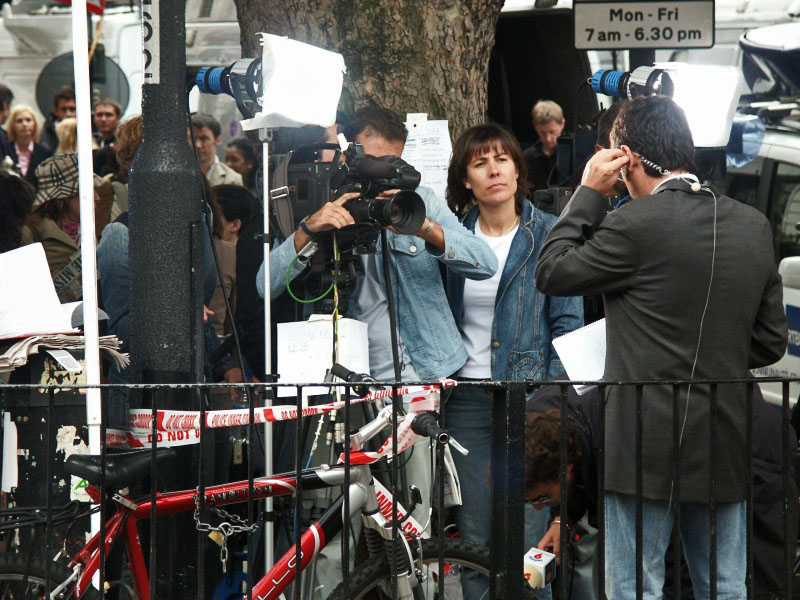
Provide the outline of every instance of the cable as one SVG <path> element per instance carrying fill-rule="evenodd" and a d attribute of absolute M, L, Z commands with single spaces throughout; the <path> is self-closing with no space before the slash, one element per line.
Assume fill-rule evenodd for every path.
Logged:
<path fill-rule="evenodd" d="M 684 412 L 684 418 L 681 427 L 678 443 L 678 449 L 680 450 L 687 421 L 692 384 L 698 359 L 702 336 L 704 321 L 710 301 L 711 289 L 713 280 L 716 250 L 717 232 L 717 197 L 713 190 L 709 187 L 699 187 L 696 191 L 694 187 L 700 183 L 696 181 L 692 183 L 692 190 L 696 192 L 702 191 L 706 191 L 711 194 L 714 202 L 714 209 L 712 247 L 712 253 L 710 273 L 705 304 L 701 316 L 695 353 L 689 379 L 689 384 L 687 388 L 687 395 Z M 666 511 L 661 523 L 654 538 L 654 543 L 656 543 L 666 521 L 671 509 L 674 496 L 674 488 L 675 480 L 673 476 L 670 485 L 670 494 Z M 656 557 L 654 556 L 651 560 L 650 566 Z M 676 465 L 676 469 L 680 469 L 680 465 Z"/>
<path fill-rule="evenodd" d="M 328 289 L 316 298 L 308 300 L 301 299 L 296 296 L 291 289 L 290 284 L 290 277 L 291 271 L 295 263 L 299 258 L 301 254 L 296 254 L 295 256 L 289 264 L 286 274 L 286 289 L 289 294 L 297 303 L 308 304 L 316 302 L 327 296 L 334 288 L 336 284 L 335 280 Z"/>

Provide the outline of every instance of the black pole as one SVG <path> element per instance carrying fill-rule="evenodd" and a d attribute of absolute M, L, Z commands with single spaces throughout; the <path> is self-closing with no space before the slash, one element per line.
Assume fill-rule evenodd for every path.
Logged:
<path fill-rule="evenodd" d="M 489 597 L 495 600 L 515 600 L 522 597 L 524 580 L 522 576 L 524 549 L 524 480 L 525 382 L 510 382 L 494 388 L 492 410 L 491 467 L 492 471 L 491 512 L 493 518 L 490 536 L 490 578 Z"/>
<path fill-rule="evenodd" d="M 129 253 L 131 294 L 130 345 L 133 381 L 147 383 L 188 383 L 201 381 L 202 369 L 202 235 L 201 217 L 202 185 L 187 138 L 187 119 L 182 98 L 185 93 L 185 7 L 183 2 L 141 0 L 145 61 L 142 97 L 143 135 L 141 145 L 131 168 L 129 188 L 130 208 L 130 238 Z M 168 529 L 194 527 L 191 515 L 182 517 L 181 525 L 161 518 L 156 528 L 160 556 L 176 556 L 177 561 L 159 560 L 158 587 L 171 590 L 165 597 L 201 597 L 195 587 L 197 578 L 190 563 L 197 554 L 195 535 L 168 536 Z M 179 448 L 179 458 L 172 469 L 159 471 L 159 479 L 173 489 L 195 487 L 197 479 L 197 446 Z M 158 392 L 158 409 L 194 409 L 190 390 L 162 390 Z M 153 404 L 154 396 L 145 394 L 145 406 Z"/>

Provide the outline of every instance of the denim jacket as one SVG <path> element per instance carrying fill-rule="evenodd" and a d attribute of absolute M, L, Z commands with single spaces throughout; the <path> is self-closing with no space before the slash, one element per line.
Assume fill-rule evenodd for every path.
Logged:
<path fill-rule="evenodd" d="M 443 227 L 446 248 L 442 251 L 417 236 L 399 235 L 387 230 L 387 240 L 391 255 L 392 288 L 394 293 L 399 333 L 419 377 L 424 381 L 453 374 L 466 362 L 467 354 L 447 301 L 439 267 L 440 262 L 451 273 L 458 273 L 461 278 L 488 279 L 497 271 L 497 258 L 487 245 L 464 227 L 441 199 L 428 188 L 421 187 L 416 190 L 426 204 L 427 216 Z M 270 252 L 271 298 L 280 294 L 285 287 L 286 272 L 294 254 L 293 235 Z M 257 286 L 262 296 L 265 290 L 263 263 L 257 278 Z M 378 277 L 382 290 L 387 290 L 382 270 L 378 268 Z M 382 249 L 378 242 L 377 256 L 378 264 L 382 264 Z M 303 270 L 295 264 L 290 279 Z"/>
<path fill-rule="evenodd" d="M 552 343 L 552 339 L 583 326 L 583 297 L 553 297 L 544 295 L 535 288 L 534 273 L 538 256 L 546 236 L 557 219 L 533 207 L 527 199 L 523 203 L 520 226 L 513 240 L 498 287 L 495 303 L 495 314 L 491 328 L 491 366 L 492 378 L 497 381 L 520 380 L 551 380 L 564 370 Z M 448 294 L 457 324 L 461 325 L 464 309 L 464 277 L 449 271 L 447 281 Z M 477 205 L 464 217 L 463 224 L 469 231 L 474 231 L 479 212 Z"/>

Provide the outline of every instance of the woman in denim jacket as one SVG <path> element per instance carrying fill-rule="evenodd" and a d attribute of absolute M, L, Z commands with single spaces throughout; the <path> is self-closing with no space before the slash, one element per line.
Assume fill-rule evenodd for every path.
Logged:
<path fill-rule="evenodd" d="M 449 271 L 447 277 L 448 295 L 456 322 L 469 355 L 466 363 L 456 374 L 461 381 L 550 380 L 564 370 L 552 343 L 552 339 L 583 326 L 583 302 L 581 297 L 549 297 L 539 292 L 534 285 L 534 272 L 541 247 L 556 218 L 537 209 L 525 198 L 528 189 L 521 149 L 513 134 L 499 125 L 487 124 L 469 128 L 456 141 L 448 174 L 448 200 L 455 213 L 464 214 L 463 225 L 491 247 L 498 259 L 498 270 L 493 278 L 481 281 L 466 280 L 462 275 Z M 490 527 L 488 474 L 491 442 L 491 398 L 484 388 L 461 384 L 447 404 L 447 428 L 456 440 L 469 449 L 469 456 L 453 453 L 461 485 L 462 505 L 453 512 L 463 540 L 488 545 Z M 465 598 L 480 597 L 489 583 L 485 578 L 481 581 L 464 582 Z"/>

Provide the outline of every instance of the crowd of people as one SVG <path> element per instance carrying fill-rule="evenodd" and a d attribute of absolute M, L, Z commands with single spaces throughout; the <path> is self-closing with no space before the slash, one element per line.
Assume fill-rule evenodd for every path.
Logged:
<path fill-rule="evenodd" d="M 531 116 L 539 141 L 524 151 L 510 130 L 492 123 L 477 125 L 457 135 L 448 171 L 446 199 L 423 186 L 416 189 L 426 208 L 425 220 L 414 234 L 386 231 L 386 245 L 358 258 L 358 275 L 346 314 L 368 325 L 370 374 L 377 380 L 430 381 L 449 376 L 461 382 L 447 399 L 447 429 L 470 453 L 452 455 L 463 501 L 451 511 L 463 539 L 488 545 L 491 526 L 489 491 L 492 409 L 485 381 L 542 382 L 565 376 L 552 340 L 585 325 L 584 297 L 600 295 L 607 322 L 606 376 L 615 380 L 662 380 L 748 377 L 750 368 L 771 364 L 783 354 L 788 336 L 768 223 L 757 211 L 716 194 L 694 177 L 694 151 L 684 115 L 668 98 L 644 98 L 617 104 L 601 118 L 596 154 L 587 162 L 580 185 L 560 219 L 531 203 L 532 191 L 555 184 L 556 141 L 566 122 L 555 102 L 537 101 Z M 349 191 L 306 216 L 295 230 L 273 240 L 268 283 L 262 256 L 261 153 L 246 137 L 234 139 L 223 150 L 220 124 L 212 115 L 194 114 L 188 134 L 203 174 L 213 218 L 203 258 L 207 381 L 265 380 L 275 367 L 263 363 L 263 300 L 268 290 L 275 322 L 301 320 L 306 312 L 286 289 L 308 269 L 319 246 L 313 240 L 356 223 L 345 204 L 359 195 Z M 720 453 L 714 466 L 708 460 L 709 387 L 697 384 L 685 389 L 680 443 L 680 498 L 673 497 L 675 471 L 671 464 L 672 390 L 654 387 L 644 390 L 645 597 L 661 597 L 665 556 L 676 502 L 680 502 L 686 560 L 697 597 L 708 597 L 708 469 L 717 472 L 716 518 L 719 544 L 717 586 L 719 598 L 744 598 L 746 460 L 742 452 Z M 0 85 L 0 106 L 7 126 L 0 130 L 0 252 L 41 241 L 61 301 L 80 299 L 80 224 L 74 93 L 66 88 L 55 95 L 52 112 L 42 126 L 32 108 L 15 104 L 9 89 Z M 600 405 L 606 402 L 605 493 L 607 597 L 635 598 L 634 388 L 612 388 L 607 398 L 571 396 L 569 490 L 580 498 L 582 510 L 570 507 L 570 527 L 597 525 L 596 431 Z M 122 118 L 122 107 L 112 98 L 97 99 L 93 108 L 96 231 L 100 300 L 109 317 L 108 329 L 127 344 L 130 311 L 127 179 L 142 136 L 142 117 Z M 526 543 L 552 549 L 560 556 L 557 531 L 563 526 L 554 510 L 559 496 L 558 443 L 559 403 L 538 398 L 529 405 L 526 476 Z M 339 120 L 338 129 L 306 128 L 294 140 L 330 143 L 338 132 L 362 146 L 367 157 L 401 157 L 408 133 L 402 119 L 389 109 L 369 106 Z M 719 387 L 718 438 L 731 448 L 744 448 L 744 386 Z M 406 476 L 424 491 L 415 515 L 426 523 L 434 484 L 429 455 L 418 451 L 405 462 Z M 234 321 L 239 328 L 245 371 L 219 346 L 233 333 Z M 485 597 L 487 579 L 471 576 L 463 580 L 465 598 Z M 125 421 L 124 400 L 113 404 L 109 419 Z M 396 348 L 392 347 L 390 306 L 397 314 Z M 110 381 L 128 382 L 126 372 L 109 372 Z"/>

